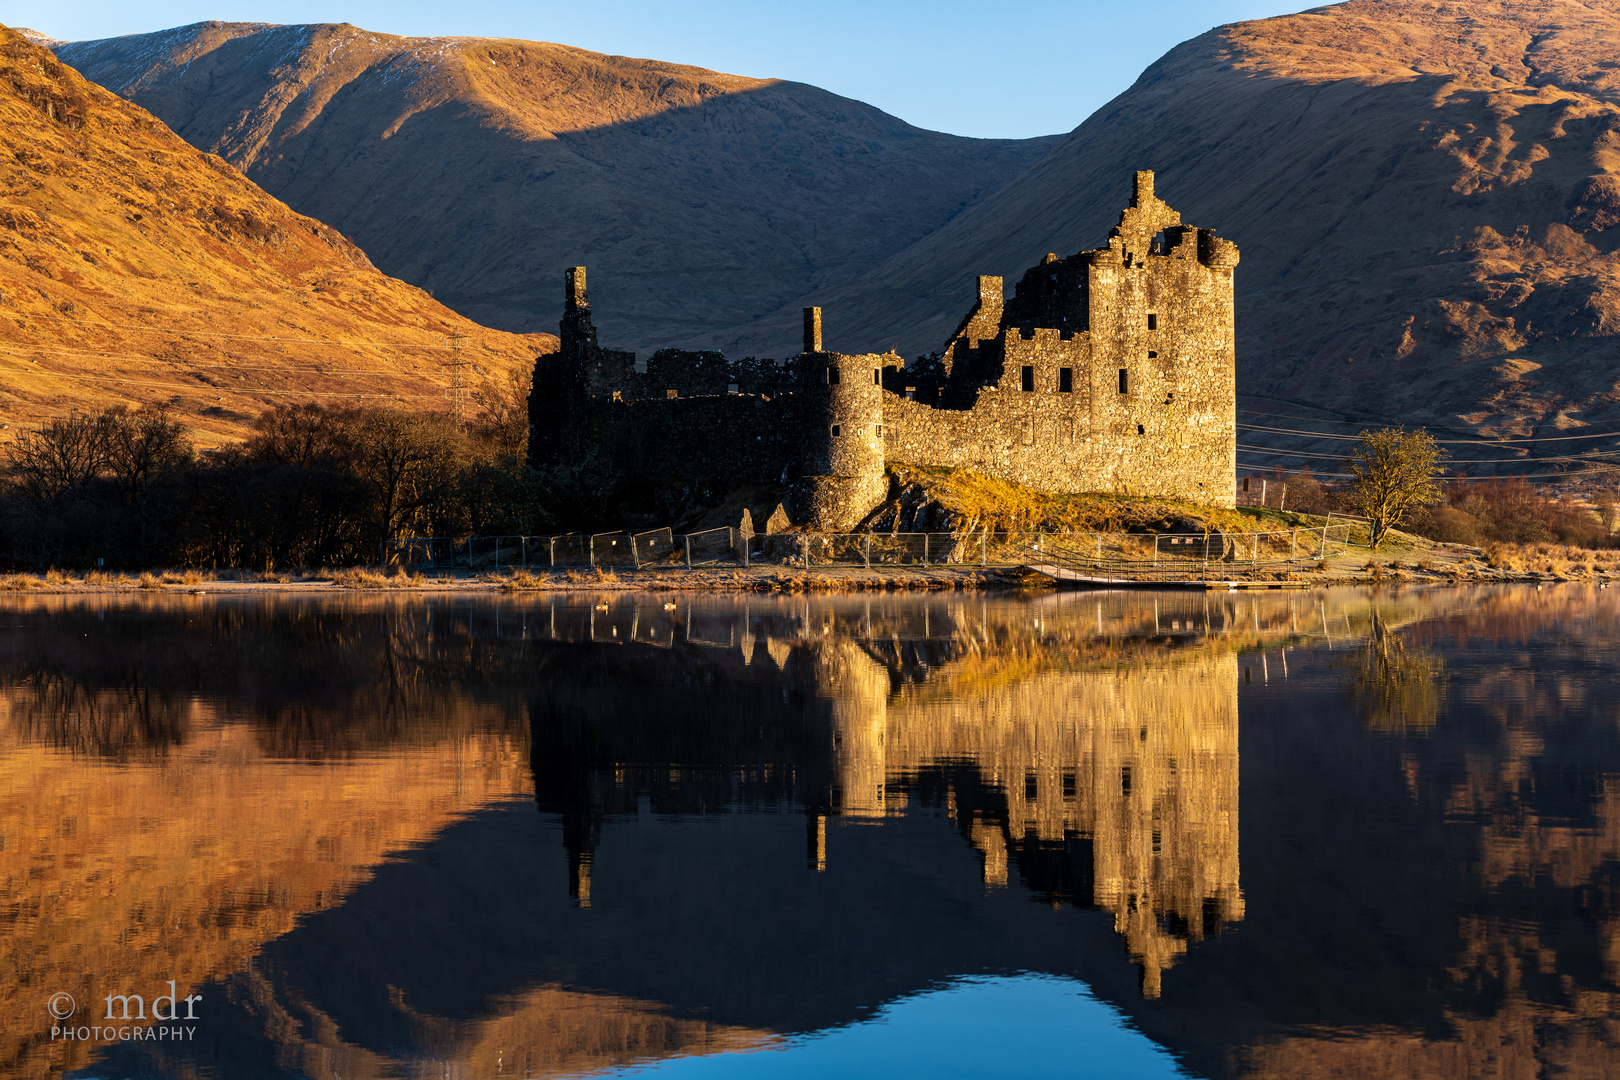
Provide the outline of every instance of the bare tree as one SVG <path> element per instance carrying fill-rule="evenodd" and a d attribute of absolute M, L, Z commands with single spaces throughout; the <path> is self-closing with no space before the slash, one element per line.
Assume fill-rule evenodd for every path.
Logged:
<path fill-rule="evenodd" d="M 137 507 L 144 505 L 149 487 L 176 474 L 194 460 L 194 449 L 183 425 L 171 417 L 166 406 L 148 406 L 132 414 L 123 406 L 115 406 L 102 413 L 101 422 L 105 440 L 104 460 L 128 506 Z"/>
<path fill-rule="evenodd" d="M 473 399 L 481 408 L 483 413 L 477 425 L 483 440 L 494 446 L 500 455 L 511 457 L 521 463 L 526 454 L 529 423 L 528 407 L 533 374 L 530 368 L 512 369 L 502 380 L 486 378 L 473 393 Z"/>
<path fill-rule="evenodd" d="M 1605 530 L 1610 533 L 1614 531 L 1620 512 L 1614 493 L 1607 491 L 1602 491 L 1593 499 L 1594 507 Z"/>
<path fill-rule="evenodd" d="M 367 413 L 361 423 L 357 473 L 374 495 L 382 540 L 394 540 L 404 534 L 404 529 L 428 507 L 452 489 L 457 477 L 462 441 L 453 421 L 440 415 L 406 413 L 379 409 Z"/>
<path fill-rule="evenodd" d="M 1394 427 L 1363 433 L 1347 462 L 1352 478 L 1344 498 L 1346 502 L 1369 520 L 1373 550 L 1377 551 L 1390 529 L 1400 526 L 1413 509 L 1442 502 L 1442 494 L 1435 480 L 1440 473 L 1438 445 L 1425 429 L 1410 431 Z"/>
<path fill-rule="evenodd" d="M 42 509 L 86 490 L 106 466 L 107 442 L 105 415 L 74 414 L 53 420 L 34 431 L 21 436 L 12 448 L 10 465 L 18 490 L 35 506 Z"/>

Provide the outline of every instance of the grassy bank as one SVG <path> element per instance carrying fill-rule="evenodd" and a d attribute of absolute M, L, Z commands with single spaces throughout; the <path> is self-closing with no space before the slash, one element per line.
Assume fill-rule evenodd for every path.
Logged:
<path fill-rule="evenodd" d="M 585 569 L 513 569 L 482 573 L 428 574 L 364 567 L 276 572 L 171 570 L 134 574 L 91 572 L 0 575 L 0 592 L 207 593 L 345 590 L 413 592 L 446 591 L 484 591 L 508 594 L 549 591 L 653 592 L 672 591 L 716 592 L 1016 591 L 1051 587 L 1049 581 L 1016 567 L 943 566 L 813 567 L 809 570 L 778 566 L 608 571 Z M 1251 569 L 1240 563 L 1211 563 L 1205 576 L 1212 580 L 1288 581 L 1309 586 L 1390 582 L 1444 584 L 1620 580 L 1620 551 L 1573 548 L 1554 544 L 1494 544 L 1483 550 L 1431 541 L 1397 531 L 1378 554 L 1354 547 L 1321 560 Z M 1302 518 L 1297 527 L 1308 528 L 1313 522 Z"/>

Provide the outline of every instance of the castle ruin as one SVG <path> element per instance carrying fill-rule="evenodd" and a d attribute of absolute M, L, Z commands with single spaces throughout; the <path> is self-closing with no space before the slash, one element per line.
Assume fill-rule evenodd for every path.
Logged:
<path fill-rule="evenodd" d="M 803 350 L 788 360 L 728 359 L 718 352 L 662 349 L 647 359 L 598 346 L 582 266 L 568 269 L 560 351 L 537 359 L 530 403 L 530 461 L 539 465 L 574 462 L 595 451 L 650 474 L 688 481 L 790 484 L 792 521 L 823 531 L 849 531 L 886 498 L 888 462 L 962 468 L 1050 491 L 1172 497 L 1214 506 L 1234 506 L 1235 444 L 1234 270 L 1239 250 L 1210 230 L 1192 227 L 1155 194 L 1152 172 L 1137 172 L 1133 196 L 1104 246 L 1063 258 L 1051 253 L 1022 276 L 1008 301 L 1000 277 L 980 276 L 976 304 L 940 352 L 909 363 L 895 354 L 844 355 L 824 348 L 820 308 L 805 308 Z"/>

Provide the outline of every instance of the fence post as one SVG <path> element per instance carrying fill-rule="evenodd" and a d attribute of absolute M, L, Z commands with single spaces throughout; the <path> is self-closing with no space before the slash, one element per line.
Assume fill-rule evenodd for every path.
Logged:
<path fill-rule="evenodd" d="M 803 562 L 803 566 L 807 571 L 810 567 L 810 553 L 809 534 L 802 534 L 800 538 L 800 543 Z"/>
<path fill-rule="evenodd" d="M 929 564 L 929 539 L 931 534 L 924 532 L 924 543 L 922 553 L 922 564 L 925 566 Z"/>
<path fill-rule="evenodd" d="M 863 549 L 864 568 L 870 571 L 870 555 L 871 533 L 867 533 L 864 538 Z"/>
<path fill-rule="evenodd" d="M 1207 573 L 1208 555 L 1208 547 L 1209 531 L 1206 527 L 1203 540 L 1203 545 L 1201 551 L 1201 566 Z"/>
<path fill-rule="evenodd" d="M 988 529 L 981 529 L 981 567 L 987 567 L 987 543 Z"/>
<path fill-rule="evenodd" d="M 593 571 L 596 567 L 594 560 L 594 533 L 586 537 L 587 542 L 588 564 Z"/>
<path fill-rule="evenodd" d="M 1096 545 L 1095 565 L 1100 568 L 1101 562 L 1101 533 L 1094 534 Z"/>
<path fill-rule="evenodd" d="M 496 537 L 494 541 L 495 548 L 494 555 L 494 561 L 492 569 L 498 569 L 500 565 L 499 555 L 500 543 L 500 538 Z"/>
<path fill-rule="evenodd" d="M 688 570 L 692 570 L 692 562 L 690 542 L 690 534 L 684 534 L 684 541 L 686 564 Z"/>
<path fill-rule="evenodd" d="M 1328 542 L 1328 530 L 1331 519 L 1331 511 L 1329 511 L 1323 527 L 1322 540 L 1320 558 L 1325 561 L 1329 554 L 1327 546 Z"/>
<path fill-rule="evenodd" d="M 548 569 L 554 569 L 556 565 L 555 562 L 555 551 L 556 537 L 551 535 L 548 539 L 548 552 L 547 563 Z"/>
<path fill-rule="evenodd" d="M 742 563 L 744 568 L 750 567 L 750 549 L 752 534 L 745 534 L 740 536 L 742 552 Z"/>
<path fill-rule="evenodd" d="M 633 563 L 633 568 L 640 569 L 639 556 L 639 546 L 637 542 L 637 538 L 634 534 L 630 534 L 629 541 L 631 546 Z"/>
<path fill-rule="evenodd" d="M 1292 531 L 1292 541 L 1290 563 L 1297 561 L 1297 547 L 1298 531 L 1297 528 Z"/>

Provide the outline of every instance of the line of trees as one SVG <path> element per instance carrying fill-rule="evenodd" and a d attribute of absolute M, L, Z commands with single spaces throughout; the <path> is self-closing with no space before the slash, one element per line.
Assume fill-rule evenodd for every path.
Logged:
<path fill-rule="evenodd" d="M 508 534 L 534 532 L 542 515 L 524 461 L 527 436 L 527 381 L 515 379 L 506 385 L 484 387 L 479 418 L 466 424 L 440 413 L 305 404 L 277 407 L 260 416 L 248 441 L 199 457 L 182 426 L 163 406 L 132 411 L 123 406 L 57 419 L 17 439 L 0 480 L 0 560 L 18 569 L 81 568 L 135 569 L 157 565 L 259 568 L 374 563 L 383 541 L 414 535 Z"/>

